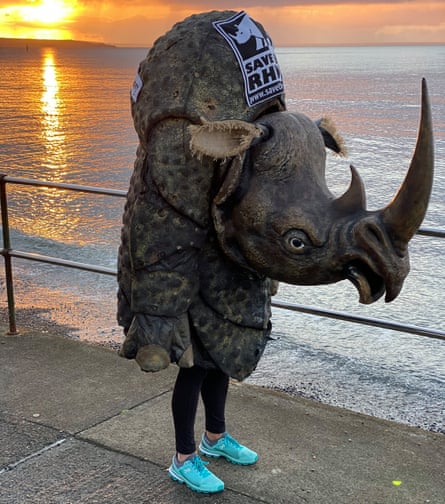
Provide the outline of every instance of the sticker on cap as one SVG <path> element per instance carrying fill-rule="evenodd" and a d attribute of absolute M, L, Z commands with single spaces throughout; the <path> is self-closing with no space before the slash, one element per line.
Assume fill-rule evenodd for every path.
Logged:
<path fill-rule="evenodd" d="M 246 101 L 250 107 L 265 101 L 284 92 L 284 87 L 281 73 L 271 39 L 263 29 L 251 19 L 247 13 L 243 11 L 225 20 L 213 22 L 213 26 L 224 38 L 232 49 L 239 63 L 243 75 Z"/>
<path fill-rule="evenodd" d="M 143 86 L 143 82 L 138 72 L 135 77 L 130 94 L 131 94 L 131 98 L 134 104 L 136 102 L 141 90 Z"/>

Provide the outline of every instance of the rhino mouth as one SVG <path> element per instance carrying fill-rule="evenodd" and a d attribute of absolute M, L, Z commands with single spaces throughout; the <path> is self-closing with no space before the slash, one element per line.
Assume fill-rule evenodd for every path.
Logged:
<path fill-rule="evenodd" d="M 357 260 L 348 264 L 345 270 L 345 277 L 352 282 L 359 292 L 359 301 L 363 304 L 370 304 L 378 300 L 385 292 L 385 280 L 379 275 L 364 262 Z"/>

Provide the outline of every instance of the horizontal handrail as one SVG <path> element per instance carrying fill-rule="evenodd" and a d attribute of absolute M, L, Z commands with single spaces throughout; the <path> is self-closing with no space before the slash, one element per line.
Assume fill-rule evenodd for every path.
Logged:
<path fill-rule="evenodd" d="M 417 232 L 417 234 L 421 235 L 434 237 L 445 238 L 445 231 L 436 228 L 424 227 L 420 227 Z"/>
<path fill-rule="evenodd" d="M 113 276 L 117 276 L 117 269 L 73 261 L 31 252 L 17 250 L 10 247 L 9 228 L 5 187 L 7 183 L 59 189 L 121 197 L 126 197 L 127 191 L 99 187 L 22 178 L 0 175 L 2 214 L 4 248 L 0 249 L 0 255 L 4 255 L 7 273 L 10 268 L 9 262 L 12 257 L 45 263 Z M 274 298 L 271 305 L 278 308 L 317 316 L 388 329 L 437 339 L 445 340 L 445 331 L 438 330 L 409 324 L 404 324 L 387 320 L 360 316 L 345 312 L 329 310 L 310 306 L 291 303 Z M 427 227 L 421 227 L 416 234 L 432 237 L 445 238 L 445 230 Z M 8 304 L 9 311 L 15 310 L 9 306 L 13 302 L 11 293 L 12 289 L 12 276 L 7 274 Z M 15 314 L 12 325 L 10 322 L 10 332 L 17 332 L 15 328 Z"/>
<path fill-rule="evenodd" d="M 329 310 L 305 305 L 290 303 L 280 300 L 274 300 L 272 303 L 273 306 L 287 310 L 300 312 L 312 315 L 340 320 L 387 329 L 419 335 L 444 340 L 445 342 L 445 331 L 438 330 L 409 324 L 405 324 L 387 320 L 360 316 L 346 312 Z"/>
<path fill-rule="evenodd" d="M 8 176 L 3 176 L 1 180 L 5 183 L 9 183 L 21 185 L 26 185 L 38 187 L 44 187 L 76 191 L 80 192 L 100 194 L 113 196 L 124 197 L 127 195 L 127 191 L 115 189 L 104 188 L 96 186 L 90 186 L 75 184 L 57 182 L 45 181 L 34 179 L 21 178 Z"/>
<path fill-rule="evenodd" d="M 79 192 L 92 193 L 112 196 L 125 197 L 127 196 L 127 191 L 100 187 L 66 183 L 46 181 L 8 176 L 2 176 L 2 182 L 7 183 L 40 187 L 45 187 L 66 190 L 70 190 Z M 445 238 L 445 230 L 429 227 L 420 227 L 417 232 L 418 235 Z"/>
<path fill-rule="evenodd" d="M 413 325 L 395 322 L 384 319 L 380 319 L 355 315 L 347 312 L 330 310 L 306 305 L 291 303 L 278 299 L 273 299 L 272 306 L 286 310 L 298 312 L 355 323 L 372 326 L 439 339 L 445 340 L 445 331 L 444 331 Z M 117 276 L 117 271 L 116 269 L 52 257 L 35 253 L 24 252 L 15 250 L 9 250 L 9 256 L 19 258 L 50 264 L 63 266 L 81 270 L 113 276 Z"/>
<path fill-rule="evenodd" d="M 104 267 L 104 266 L 88 264 L 44 255 L 36 253 L 26 252 L 13 249 L 8 250 L 8 256 L 39 262 L 50 264 L 63 266 L 76 269 L 98 273 L 114 276 L 118 275 L 116 269 Z M 3 248 L 0 252 L 4 255 L 5 252 Z"/>

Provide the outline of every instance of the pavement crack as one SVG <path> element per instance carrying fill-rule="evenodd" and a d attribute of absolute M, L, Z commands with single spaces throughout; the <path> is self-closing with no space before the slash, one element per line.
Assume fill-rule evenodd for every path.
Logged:
<path fill-rule="evenodd" d="M 20 465 L 45 453 L 63 444 L 68 438 L 62 438 L 46 446 L 35 452 L 30 454 L 23 458 L 0 469 L 0 476 L 3 474 L 16 468 Z"/>
<path fill-rule="evenodd" d="M 136 409 L 145 404 L 155 400 L 164 396 L 172 391 L 172 388 L 169 388 L 147 399 L 145 399 L 133 405 L 118 411 L 106 417 L 99 420 L 98 421 L 72 433 L 74 437 L 81 437 L 83 433 L 98 426 L 118 417 L 122 414 L 122 411 L 130 412 Z"/>

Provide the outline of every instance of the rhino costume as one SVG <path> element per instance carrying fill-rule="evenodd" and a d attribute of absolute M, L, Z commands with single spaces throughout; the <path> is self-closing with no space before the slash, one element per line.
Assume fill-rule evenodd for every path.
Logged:
<path fill-rule="evenodd" d="M 433 173 L 433 145 L 431 119 L 426 85 L 423 81 L 422 115 L 418 142 L 409 171 L 394 200 L 381 211 L 366 211 L 363 183 L 353 166 L 351 185 L 344 195 L 336 199 L 325 185 L 326 147 L 341 155 L 345 149 L 333 125 L 324 119 L 315 122 L 303 115 L 286 111 L 282 79 L 271 41 L 261 25 L 242 12 L 225 11 L 194 15 L 175 26 L 156 42 L 140 65 L 132 91 L 132 114 L 139 144 L 125 208 L 118 263 L 118 320 L 126 336 L 120 355 L 136 360 L 143 371 L 157 371 L 175 362 L 184 367 L 199 366 L 218 369 L 241 381 L 254 370 L 270 337 L 271 298 L 279 281 L 304 285 L 324 284 L 348 279 L 358 288 L 361 303 L 372 303 L 386 293 L 386 302 L 397 297 L 409 269 L 407 245 L 424 218 L 431 190 Z"/>

